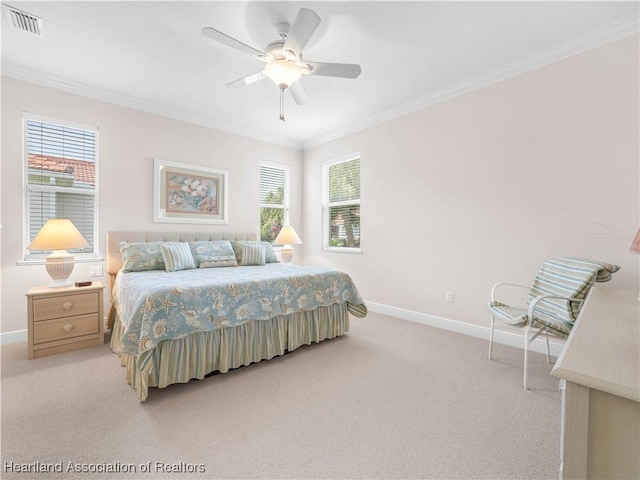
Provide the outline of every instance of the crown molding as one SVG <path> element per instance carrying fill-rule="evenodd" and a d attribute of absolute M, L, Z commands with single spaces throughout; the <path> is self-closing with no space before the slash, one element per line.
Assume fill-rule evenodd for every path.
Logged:
<path fill-rule="evenodd" d="M 212 119 L 163 105 L 113 91 L 74 81 L 68 78 L 52 75 L 44 72 L 7 62 L 2 62 L 2 76 L 35 84 L 45 87 L 121 106 L 132 109 L 194 124 L 214 129 L 222 132 L 299 150 L 303 147 L 301 142 L 290 141 L 277 137 L 239 127 L 231 128 L 228 125 L 213 121 Z"/>
<path fill-rule="evenodd" d="M 633 16 L 611 23 L 584 36 L 564 43 L 555 47 L 521 59 L 431 93 L 427 95 L 386 110 L 359 122 L 355 122 L 349 126 L 303 142 L 302 149 L 306 150 L 363 130 L 436 104 L 510 78 L 542 67 L 637 33 L 640 31 L 640 18 Z"/>
<path fill-rule="evenodd" d="M 207 127 L 223 132 L 300 150 L 306 150 L 366 129 L 396 118 L 473 91 L 478 89 L 536 69 L 634 34 L 640 31 L 640 20 L 636 15 L 610 24 L 586 35 L 558 46 L 497 68 L 403 104 L 393 107 L 361 121 L 352 123 L 347 127 L 335 130 L 324 135 L 298 142 L 292 141 L 239 127 L 232 127 L 205 117 L 106 89 L 95 87 L 68 79 L 10 63 L 2 62 L 2 75 L 19 80 L 153 114 Z"/>

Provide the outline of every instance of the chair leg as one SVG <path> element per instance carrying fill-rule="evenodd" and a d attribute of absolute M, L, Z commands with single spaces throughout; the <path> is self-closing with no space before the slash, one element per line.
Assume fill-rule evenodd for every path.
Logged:
<path fill-rule="evenodd" d="M 546 347 L 546 351 L 547 363 L 550 363 L 550 357 L 549 338 L 548 332 L 546 329 L 545 331 Z"/>
<path fill-rule="evenodd" d="M 528 358 L 529 332 L 529 327 L 524 328 L 524 364 L 523 385 L 523 389 L 527 390 L 527 376 Z"/>
<path fill-rule="evenodd" d="M 494 324 L 495 320 L 493 316 L 491 316 L 490 331 L 489 348 L 489 352 L 488 359 L 492 361 L 492 350 L 494 331 Z"/>

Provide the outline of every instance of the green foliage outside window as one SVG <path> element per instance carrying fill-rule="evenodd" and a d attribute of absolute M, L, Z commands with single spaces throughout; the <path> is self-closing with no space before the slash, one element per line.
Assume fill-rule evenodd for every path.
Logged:
<path fill-rule="evenodd" d="M 274 241 L 281 229 L 284 223 L 284 208 L 280 207 L 263 207 L 260 209 L 261 223 L 261 240 L 270 242 Z M 277 191 L 270 192 L 265 199 L 264 203 L 272 205 L 282 205 L 284 202 L 284 190 L 282 187 L 278 187 Z"/>
<path fill-rule="evenodd" d="M 337 247 L 360 248 L 360 158 L 352 160 L 334 164 L 329 167 L 329 233 L 328 246 Z"/>

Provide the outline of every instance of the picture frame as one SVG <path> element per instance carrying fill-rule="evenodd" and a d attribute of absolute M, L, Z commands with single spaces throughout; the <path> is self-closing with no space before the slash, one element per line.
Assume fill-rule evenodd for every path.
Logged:
<path fill-rule="evenodd" d="M 219 224 L 228 224 L 228 172 L 216 169 L 154 159 L 153 218 L 153 222 L 168 223 Z"/>

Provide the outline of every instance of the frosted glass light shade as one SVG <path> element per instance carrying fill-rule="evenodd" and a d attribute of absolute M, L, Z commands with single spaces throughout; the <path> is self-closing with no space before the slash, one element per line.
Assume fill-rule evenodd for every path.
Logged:
<path fill-rule="evenodd" d="M 49 285 L 50 288 L 70 287 L 71 283 L 68 279 L 74 268 L 74 257 L 65 250 L 68 248 L 81 248 L 90 245 L 69 219 L 49 219 L 42 228 L 28 247 L 31 250 L 53 250 L 53 253 L 45 257 L 45 267 L 52 280 Z"/>
<path fill-rule="evenodd" d="M 285 59 L 280 60 L 273 60 L 266 65 L 264 69 L 263 74 L 273 80 L 278 87 L 282 89 L 289 87 L 290 85 L 301 77 L 301 73 L 300 69 L 296 64 L 292 63 Z"/>
<path fill-rule="evenodd" d="M 295 230 L 292 226 L 284 226 L 280 231 L 278 235 L 274 241 L 274 245 L 284 245 L 280 250 L 282 261 L 286 263 L 290 263 L 292 261 L 294 253 L 294 248 L 290 245 L 295 244 L 302 244 L 302 242 L 297 234 Z"/>

